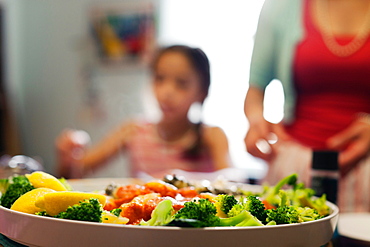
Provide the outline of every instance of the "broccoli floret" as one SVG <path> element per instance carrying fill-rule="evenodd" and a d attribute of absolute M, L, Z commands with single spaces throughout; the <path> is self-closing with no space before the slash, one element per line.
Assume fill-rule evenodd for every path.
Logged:
<path fill-rule="evenodd" d="M 92 198 L 87 201 L 81 201 L 80 204 L 72 205 L 74 206 L 69 206 L 66 211 L 62 212 L 55 216 L 57 218 L 76 220 L 83 221 L 97 222 L 101 222 L 102 220 L 102 215 L 103 211 L 102 206 L 99 201 L 99 200 L 95 198 Z"/>
<path fill-rule="evenodd" d="M 281 198 L 280 206 L 275 209 L 270 209 L 266 210 L 267 216 L 267 222 L 273 221 L 277 224 L 285 224 L 298 223 L 315 220 L 321 218 L 320 214 L 313 208 L 290 205 L 290 203 L 287 199 L 287 192 L 282 190 L 278 193 Z"/>
<path fill-rule="evenodd" d="M 298 223 L 299 221 L 299 214 L 295 207 L 296 206 L 280 206 L 275 209 L 268 209 L 267 212 L 267 222 L 273 221 L 277 224 L 285 224 Z"/>
<path fill-rule="evenodd" d="M 119 217 L 121 212 L 122 212 L 122 209 L 118 208 L 114 208 L 116 209 L 113 209 L 109 212 L 118 217 Z"/>
<path fill-rule="evenodd" d="M 190 227 L 203 227 L 226 226 L 263 226 L 263 223 L 260 221 L 248 211 L 243 210 L 238 214 L 232 217 L 223 218 L 219 218 L 216 214 L 217 210 L 215 204 L 206 199 L 200 199 L 197 201 L 186 202 L 184 205 L 184 208 L 180 209 L 174 216 L 175 219 L 167 225 L 173 226 Z"/>
<path fill-rule="evenodd" d="M 267 222 L 273 221 L 277 224 L 285 224 L 298 223 L 299 221 L 299 214 L 295 206 L 290 206 L 289 202 L 287 199 L 287 192 L 282 190 L 280 190 L 278 194 L 280 198 L 280 205 L 275 209 L 270 209 L 266 210 L 267 218 Z"/>
<path fill-rule="evenodd" d="M 6 208 L 10 208 L 15 201 L 22 195 L 29 191 L 34 189 L 34 188 L 27 178 L 27 177 L 23 175 L 18 175 L 20 176 L 15 176 L 11 178 L 10 178 L 8 186 L 5 192 L 0 199 L 0 205 L 6 207 Z"/>
<path fill-rule="evenodd" d="M 297 184 L 298 176 L 296 173 L 294 173 L 280 180 L 275 186 L 266 188 L 265 196 L 264 196 L 266 201 L 270 204 L 275 206 L 279 204 L 280 203 L 280 199 L 278 196 L 279 192 L 282 188 L 283 186 L 288 185 L 293 186 L 293 190 L 295 190 L 303 185 L 304 184 Z"/>
<path fill-rule="evenodd" d="M 139 224 L 141 225 L 154 226 L 158 226 L 165 225 L 172 221 L 174 218 L 173 216 L 174 210 L 172 206 L 172 202 L 169 200 L 162 200 L 156 207 L 152 212 L 151 217 L 151 219 L 147 221 L 143 221 Z"/>
<path fill-rule="evenodd" d="M 275 209 L 270 209 L 266 210 L 267 218 L 267 222 L 273 221 L 277 224 L 285 224 L 298 223 L 299 221 L 298 212 L 295 207 L 289 205 L 289 203 L 287 199 L 287 192 L 282 190 L 280 190 L 278 194 L 280 198 L 280 205 Z"/>
<path fill-rule="evenodd" d="M 273 193 L 277 195 L 284 185 L 286 185 L 297 186 L 298 175 L 295 173 L 294 173 L 280 180 L 273 188 Z"/>
<path fill-rule="evenodd" d="M 316 220 L 321 218 L 324 217 L 320 215 L 315 209 L 307 207 L 289 206 L 279 206 L 278 208 L 274 209 L 268 209 L 267 212 L 267 219 L 268 223 L 273 222 L 277 224 L 285 224 L 298 223 Z"/>
<path fill-rule="evenodd" d="M 292 205 L 301 206 L 302 204 L 302 199 L 305 198 L 311 198 L 315 195 L 315 191 L 314 190 L 310 188 L 306 188 L 302 185 L 303 186 L 299 186 L 297 189 L 293 190 L 287 190 L 288 196 L 290 198 L 291 202 Z"/>
<path fill-rule="evenodd" d="M 257 197 L 257 196 L 251 195 L 245 198 L 241 199 L 240 199 L 239 203 L 238 203 L 232 207 L 232 208 L 228 213 L 228 217 L 232 217 L 236 216 L 242 212 L 243 211 L 248 211 L 260 221 L 264 223 L 266 220 L 266 216 L 265 207 L 261 200 Z"/>
<path fill-rule="evenodd" d="M 309 207 L 314 209 L 322 216 L 326 216 L 330 214 L 330 208 L 326 203 L 326 196 L 324 193 L 321 197 L 314 199 L 311 198 L 313 197 L 306 195 L 302 194 L 297 197 L 302 207 Z"/>
<path fill-rule="evenodd" d="M 7 189 L 10 183 L 9 184 L 9 179 L 7 178 L 3 179 L 0 179 L 0 198 L 2 194 L 5 193 L 5 192 Z"/>
<path fill-rule="evenodd" d="M 180 209 L 174 216 L 175 219 L 167 225 L 176 226 L 202 227 L 207 227 L 218 226 L 220 222 L 220 218 L 215 215 L 217 211 L 216 207 L 213 203 L 206 199 L 198 199 L 200 200 L 195 200 L 185 203 L 183 208 Z"/>
<path fill-rule="evenodd" d="M 244 210 L 240 213 L 232 217 L 226 218 L 221 218 L 220 221 L 220 226 L 236 226 L 240 227 L 251 226 L 263 226 L 264 224 L 249 212 Z"/>
<path fill-rule="evenodd" d="M 221 217 L 225 218 L 232 207 L 238 203 L 238 200 L 232 195 L 223 194 L 219 194 L 214 198 L 215 204 L 217 211 L 216 215 L 219 217 Z"/>
<path fill-rule="evenodd" d="M 310 188 L 305 188 L 304 183 L 297 183 L 297 174 L 291 174 L 283 179 L 277 184 L 273 187 L 265 187 L 265 191 L 263 194 L 263 196 L 267 202 L 275 207 L 280 204 L 281 199 L 278 194 L 281 188 L 285 185 L 290 185 L 294 187 L 290 190 L 286 190 L 288 197 L 290 201 L 290 205 L 300 207 L 309 207 L 315 209 L 321 216 L 325 216 L 330 214 L 330 207 L 326 203 L 326 196 L 325 194 L 319 198 L 312 198 L 315 194 L 314 190 Z"/>
<path fill-rule="evenodd" d="M 299 222 L 304 222 L 316 220 L 322 218 L 323 218 L 315 209 L 307 207 L 297 207 L 297 209 L 299 216 Z"/>

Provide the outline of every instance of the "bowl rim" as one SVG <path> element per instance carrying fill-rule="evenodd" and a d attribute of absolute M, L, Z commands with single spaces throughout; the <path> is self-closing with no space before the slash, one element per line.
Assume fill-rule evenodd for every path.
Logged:
<path fill-rule="evenodd" d="M 7 213 L 31 218 L 40 219 L 47 221 L 64 222 L 67 224 L 76 224 L 98 226 L 102 226 L 124 228 L 132 228 L 147 229 L 172 231 L 173 230 L 197 231 L 201 230 L 214 231 L 227 230 L 231 230 L 244 229 L 242 230 L 251 229 L 271 229 L 278 228 L 293 227 L 299 225 L 303 225 L 316 224 L 314 223 L 330 220 L 335 217 L 339 215 L 339 208 L 333 203 L 326 201 L 327 205 L 332 209 L 330 214 L 320 219 L 306 222 L 287 224 L 274 225 L 256 226 L 241 227 L 229 226 L 206 227 L 200 228 L 192 228 L 169 226 L 149 226 L 135 225 L 117 224 L 96 222 L 80 221 L 76 220 L 62 219 L 51 217 L 41 216 L 17 211 L 0 206 L 0 212 L 3 211 Z"/>

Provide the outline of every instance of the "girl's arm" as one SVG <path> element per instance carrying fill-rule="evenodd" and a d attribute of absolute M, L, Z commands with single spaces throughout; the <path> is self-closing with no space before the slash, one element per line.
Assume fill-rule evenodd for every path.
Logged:
<path fill-rule="evenodd" d="M 103 139 L 96 145 L 89 149 L 85 150 L 85 154 L 80 161 L 84 170 L 94 169 L 102 166 L 106 164 L 109 160 L 115 156 L 121 151 L 126 148 L 127 144 L 129 140 L 135 132 L 138 126 L 134 123 L 126 123 L 113 130 Z"/>
<path fill-rule="evenodd" d="M 231 165 L 231 161 L 229 151 L 228 141 L 226 136 L 222 129 L 218 127 L 212 127 L 204 125 L 203 132 L 203 141 L 210 153 L 210 154 L 215 166 L 215 169 L 218 170 L 230 167 Z"/>
<path fill-rule="evenodd" d="M 73 130 L 66 130 L 58 137 L 56 143 L 59 167 L 59 172 L 61 176 L 69 178 L 76 178 L 81 177 L 89 171 L 105 165 L 108 161 L 119 153 L 119 151 L 125 148 L 129 140 L 136 131 L 137 127 L 136 123 L 126 123 L 113 130 L 97 144 L 90 148 L 86 146 L 82 146 L 75 143 L 72 137 L 73 133 Z"/>

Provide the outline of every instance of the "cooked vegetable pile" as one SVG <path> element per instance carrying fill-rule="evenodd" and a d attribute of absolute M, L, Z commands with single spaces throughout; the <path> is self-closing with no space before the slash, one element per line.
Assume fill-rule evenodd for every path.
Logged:
<path fill-rule="evenodd" d="M 206 227 L 226 226 L 241 227 L 273 225 L 299 223 L 320 219 L 330 214 L 330 209 L 326 202 L 326 196 L 314 197 L 314 191 L 297 182 L 297 175 L 293 174 L 283 179 L 274 186 L 264 186 L 261 192 L 254 192 L 239 190 L 237 194 L 216 193 L 206 192 L 189 184 L 183 185 L 179 188 L 164 181 L 151 181 L 142 185 L 131 184 L 127 185 L 108 185 L 106 192 L 94 193 L 89 193 L 73 191 L 66 180 L 56 178 L 49 174 L 41 172 L 35 172 L 31 174 L 22 175 L 0 180 L 0 205 L 13 210 L 44 216 L 74 220 L 109 223 L 151 226 Z"/>
<path fill-rule="evenodd" d="M 174 213 L 171 203 L 164 201 L 160 202 L 155 210 L 153 211 L 151 220 L 141 222 L 142 225 L 161 225 L 185 227 L 204 227 L 227 226 L 236 226 L 240 227 L 300 223 L 320 219 L 330 214 L 330 209 L 326 204 L 326 197 L 325 195 L 320 198 L 313 198 L 314 192 L 311 188 L 305 188 L 303 184 L 297 184 L 297 174 L 293 174 L 281 180 L 277 185 L 271 187 L 265 186 L 264 191 L 259 194 L 252 194 L 249 192 L 245 192 L 246 196 L 242 196 L 237 199 L 234 195 L 220 194 L 215 196 L 210 199 L 195 199 L 185 203 L 183 208 Z M 292 186 L 288 189 L 282 191 L 282 186 Z"/>

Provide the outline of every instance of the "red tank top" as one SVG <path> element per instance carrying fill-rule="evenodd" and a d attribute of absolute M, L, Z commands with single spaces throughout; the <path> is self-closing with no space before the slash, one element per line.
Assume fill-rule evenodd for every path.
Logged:
<path fill-rule="evenodd" d="M 357 113 L 362 112 L 370 113 L 370 39 L 369 36 L 364 46 L 354 54 L 348 57 L 339 57 L 331 53 L 326 46 L 319 31 L 312 21 L 309 5 L 310 0 L 306 0 L 305 3 L 304 13 L 305 37 L 298 45 L 296 49 L 293 65 L 293 69 L 294 83 L 297 95 L 297 102 L 295 116 L 295 120 L 291 125 L 286 126 L 288 133 L 301 143 L 312 148 L 326 149 L 325 143 L 327 139 L 344 129 L 352 122 Z M 337 41 L 343 44 L 350 42 L 353 37 L 337 37 Z"/>

